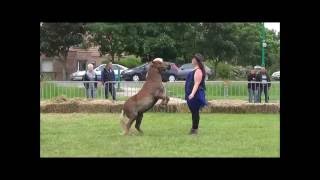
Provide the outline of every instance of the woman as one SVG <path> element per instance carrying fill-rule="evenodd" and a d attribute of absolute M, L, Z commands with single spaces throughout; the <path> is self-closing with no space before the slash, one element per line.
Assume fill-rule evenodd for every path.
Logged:
<path fill-rule="evenodd" d="M 199 114 L 199 110 L 207 104 L 205 97 L 205 76 L 206 74 L 203 62 L 204 59 L 202 55 L 197 53 L 193 56 L 192 61 L 193 66 L 194 64 L 194 70 L 187 75 L 185 86 L 185 98 L 187 101 L 188 106 L 192 114 L 192 127 L 189 134 L 197 134 L 198 132 L 199 118 L 200 120 Z"/>
<path fill-rule="evenodd" d="M 255 70 L 251 70 L 250 73 L 247 78 L 248 80 L 248 89 L 249 99 L 249 103 L 253 103 L 251 102 L 257 103 L 258 101 L 258 88 L 259 84 L 256 83 L 256 74 Z"/>
<path fill-rule="evenodd" d="M 86 90 L 87 99 L 88 98 L 96 98 L 96 92 L 97 86 L 97 82 L 87 82 L 85 83 L 84 83 Z M 92 64 L 88 64 L 88 69 L 85 74 L 83 78 L 84 81 L 97 81 L 97 75 L 93 69 L 93 65 Z"/>

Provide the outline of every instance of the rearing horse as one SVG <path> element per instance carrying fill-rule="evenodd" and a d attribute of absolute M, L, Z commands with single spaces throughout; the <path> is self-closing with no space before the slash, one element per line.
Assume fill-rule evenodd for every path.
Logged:
<path fill-rule="evenodd" d="M 140 128 L 141 122 L 143 117 L 143 113 L 147 111 L 154 106 L 159 99 L 162 99 L 160 106 L 164 106 L 168 104 L 169 98 L 165 93 L 165 89 L 162 83 L 162 79 L 161 72 L 165 71 L 166 69 L 170 69 L 170 64 L 164 61 L 160 58 L 155 58 L 152 62 L 148 71 L 146 81 L 140 91 L 136 94 L 128 99 L 124 104 L 123 108 L 120 119 L 121 118 L 120 122 L 123 130 L 124 130 L 124 135 L 127 135 L 133 122 L 136 120 L 135 127 L 140 133 L 144 133 Z"/>

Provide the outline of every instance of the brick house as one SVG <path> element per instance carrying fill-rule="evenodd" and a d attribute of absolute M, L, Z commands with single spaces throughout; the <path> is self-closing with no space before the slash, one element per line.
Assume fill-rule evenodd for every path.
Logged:
<path fill-rule="evenodd" d="M 69 52 L 68 52 L 66 68 L 67 76 L 67 80 L 70 80 L 70 75 L 74 72 L 78 71 L 79 70 L 85 70 L 88 63 L 92 63 L 96 66 L 100 65 L 103 58 L 100 57 L 100 54 L 97 47 L 93 47 L 91 48 L 86 49 L 76 48 L 70 48 Z M 49 57 L 44 56 L 46 55 L 41 55 L 40 58 L 40 73 L 49 76 L 53 80 L 63 80 L 62 70 L 62 66 L 60 62 L 55 58 Z"/>

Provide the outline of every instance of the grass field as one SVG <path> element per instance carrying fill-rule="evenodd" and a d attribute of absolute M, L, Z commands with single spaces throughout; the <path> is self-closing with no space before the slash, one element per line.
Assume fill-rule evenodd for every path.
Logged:
<path fill-rule="evenodd" d="M 144 130 L 144 135 L 138 135 L 134 129 L 133 134 L 129 136 L 120 136 L 121 131 L 119 121 L 119 114 L 104 113 L 96 114 L 86 114 L 82 113 L 66 114 L 48 114 L 42 113 L 41 118 L 40 147 L 41 157 L 280 157 L 280 119 L 279 114 L 213 114 L 205 113 L 201 114 L 199 134 L 196 136 L 191 136 L 187 134 L 191 125 L 191 114 L 185 113 L 145 113 L 141 128 Z"/>

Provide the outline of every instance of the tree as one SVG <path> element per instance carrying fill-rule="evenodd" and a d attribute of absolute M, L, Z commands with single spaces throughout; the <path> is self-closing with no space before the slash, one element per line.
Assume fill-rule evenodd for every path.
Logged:
<path fill-rule="evenodd" d="M 114 58 L 117 54 L 119 57 L 124 50 L 125 44 L 124 46 L 123 39 L 125 38 L 121 32 L 123 32 L 121 28 L 122 28 L 122 24 L 114 23 L 89 23 L 91 24 L 87 24 L 86 28 L 87 30 L 92 36 L 91 40 L 94 44 L 99 46 L 99 51 L 102 55 L 109 54 L 110 54 L 112 58 L 112 62 L 114 62 Z"/>
<path fill-rule="evenodd" d="M 70 47 L 80 44 L 83 41 L 84 25 L 83 23 L 42 23 L 40 26 L 40 53 L 44 54 L 48 57 L 53 57 L 57 56 L 62 65 L 62 70 L 63 80 L 67 80 L 66 67 L 66 62 L 68 53 Z"/>
<path fill-rule="evenodd" d="M 144 59 L 148 61 L 155 57 L 161 57 L 165 59 L 174 59 L 177 57 L 177 53 L 176 42 L 172 37 L 173 28 L 172 27 L 172 23 L 143 23 L 140 27 L 141 29 L 139 34 L 140 40 L 143 40 L 142 47 L 141 51 L 145 57 L 146 56 L 148 57 Z"/>
<path fill-rule="evenodd" d="M 235 40 L 234 42 L 238 50 L 238 54 L 232 64 L 245 65 L 243 66 L 250 65 L 256 65 L 261 64 L 261 42 L 260 35 L 261 23 L 236 23 L 233 32 L 233 36 Z M 274 64 L 279 64 L 279 60 L 280 50 L 280 41 L 279 36 L 273 31 L 266 29 L 266 36 L 265 38 L 267 45 L 265 49 L 265 64 L 268 69 Z"/>
<path fill-rule="evenodd" d="M 234 29 L 233 32 L 234 42 L 236 46 L 238 51 L 238 55 L 234 59 L 233 63 L 239 65 L 256 65 L 261 63 L 261 51 L 260 36 L 259 38 L 260 32 L 260 27 L 259 23 L 235 23 Z"/>
<path fill-rule="evenodd" d="M 164 33 L 163 33 L 155 37 L 150 37 L 146 38 L 144 45 L 144 49 L 146 54 L 149 54 L 154 57 L 160 57 L 166 59 L 174 59 L 177 55 L 177 51 L 175 45 L 175 41 L 168 35 Z"/>
<path fill-rule="evenodd" d="M 267 45 L 266 50 L 266 68 L 269 69 L 269 73 L 271 73 L 275 71 L 279 71 L 280 69 L 280 38 L 279 34 L 276 34 L 276 32 L 271 30 L 266 29 L 266 41 Z"/>
<path fill-rule="evenodd" d="M 172 23 L 125 23 L 121 25 L 120 31 L 122 36 L 123 51 L 142 57 L 143 62 L 149 61 L 155 57 L 161 57 L 167 59 L 175 58 L 177 55 L 177 50 L 175 44 L 175 40 L 171 37 L 172 29 Z"/>
<path fill-rule="evenodd" d="M 202 23 L 199 29 L 202 34 L 203 38 L 199 38 L 198 48 L 200 53 L 205 54 L 203 55 L 214 62 L 215 73 L 217 72 L 217 68 L 218 64 L 219 63 L 223 61 L 227 62 L 232 60 L 238 53 L 237 48 L 234 42 L 234 38 L 232 32 L 234 25 L 230 23 Z"/>
<path fill-rule="evenodd" d="M 124 23 L 121 30 L 122 30 L 121 34 L 123 35 L 124 51 L 134 55 L 142 57 L 145 54 L 144 51 L 143 47 L 145 39 L 144 30 L 146 29 L 144 29 L 147 25 L 147 23 Z"/>
<path fill-rule="evenodd" d="M 172 23 L 172 31 L 170 34 L 171 36 L 175 41 L 177 51 L 177 55 L 178 57 L 182 57 L 184 61 L 184 63 L 189 60 L 194 53 L 198 51 L 198 49 L 197 45 L 199 40 L 201 40 L 202 36 L 202 32 L 200 27 L 200 23 Z"/>

